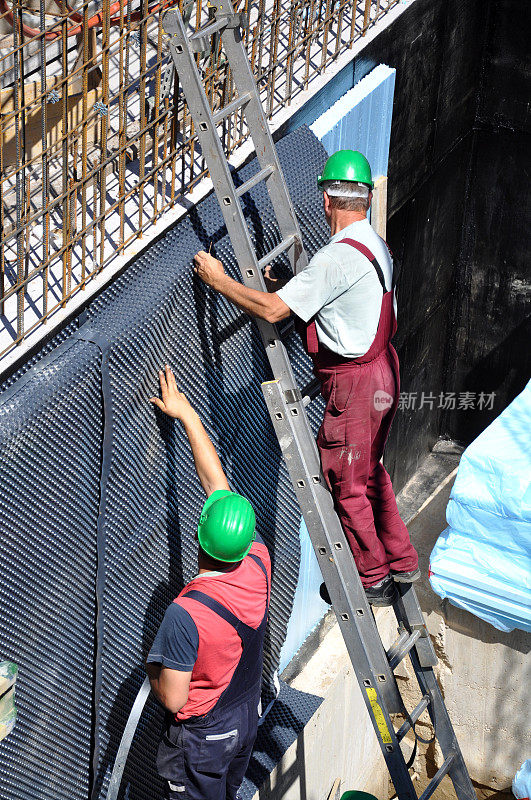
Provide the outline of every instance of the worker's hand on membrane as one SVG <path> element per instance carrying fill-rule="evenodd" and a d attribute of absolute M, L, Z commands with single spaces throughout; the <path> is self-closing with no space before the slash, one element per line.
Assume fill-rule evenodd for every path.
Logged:
<path fill-rule="evenodd" d="M 219 489 L 228 490 L 229 486 L 218 455 L 198 415 L 182 392 L 178 390 L 172 370 L 167 364 L 164 371 L 159 369 L 159 376 L 162 399 L 155 397 L 150 398 L 150 402 L 154 404 L 167 415 L 182 422 L 190 444 L 197 474 L 207 496 Z"/>
<path fill-rule="evenodd" d="M 199 251 L 194 258 L 195 265 L 194 270 L 199 277 L 212 288 L 217 291 L 241 309 L 253 316 L 275 323 L 289 316 L 291 311 L 287 304 L 283 301 L 275 290 L 271 292 L 259 290 L 249 287 L 235 280 L 225 273 L 222 263 L 204 251 Z M 275 288 L 279 289 L 283 283 L 279 281 L 280 285 Z"/>
<path fill-rule="evenodd" d="M 150 398 L 150 402 L 155 405 L 170 417 L 180 420 L 184 422 L 193 417 L 197 417 L 196 413 L 184 394 L 178 390 L 173 372 L 167 364 L 164 371 L 159 369 L 159 376 L 162 399 L 155 397 Z"/>
<path fill-rule="evenodd" d="M 222 262 L 212 256 L 211 254 L 201 250 L 194 257 L 194 262 L 195 264 L 194 271 L 206 284 L 215 288 L 217 279 L 225 274 L 224 268 Z"/>

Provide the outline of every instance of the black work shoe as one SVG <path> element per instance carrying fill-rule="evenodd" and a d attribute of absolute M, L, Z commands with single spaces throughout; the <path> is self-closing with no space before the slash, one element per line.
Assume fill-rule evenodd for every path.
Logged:
<path fill-rule="evenodd" d="M 393 604 L 396 600 L 398 596 L 394 582 L 391 576 L 387 576 L 376 585 L 369 587 L 364 587 L 367 599 L 370 604 L 376 606 L 388 606 Z M 320 586 L 319 593 L 324 602 L 331 606 L 331 599 L 325 583 L 323 582 Z"/>
<path fill-rule="evenodd" d="M 398 595 L 392 576 L 388 575 L 374 586 L 364 587 L 366 596 L 369 603 L 376 607 L 390 606 L 397 600 Z"/>
<path fill-rule="evenodd" d="M 399 583 L 412 583 L 418 580 L 421 576 L 421 572 L 419 568 L 411 571 L 395 572 L 391 571 L 392 578 Z"/>
<path fill-rule="evenodd" d="M 331 599 L 327 588 L 325 583 L 324 582 L 320 585 L 319 592 L 320 596 L 325 603 L 329 605 L 331 605 Z"/>

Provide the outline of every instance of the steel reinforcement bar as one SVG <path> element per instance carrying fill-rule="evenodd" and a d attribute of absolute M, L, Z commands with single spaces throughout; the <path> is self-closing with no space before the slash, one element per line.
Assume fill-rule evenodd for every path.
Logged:
<path fill-rule="evenodd" d="M 75 6 L 64 0 L 28 0 L 0 0 L 0 357 L 24 341 L 28 334 L 61 308 L 115 257 L 128 252 L 134 242 L 207 173 L 188 110 L 182 98 L 164 42 L 160 11 L 178 3 L 189 28 L 200 28 L 212 13 L 205 0 L 104 0 L 96 12 L 92 0 L 83 0 Z M 234 7 L 247 15 L 246 45 L 265 109 L 270 117 L 289 104 L 399 0 L 234 0 Z M 197 56 L 213 111 L 227 107 L 235 95 L 233 83 L 216 36 L 207 51 Z M 223 122 L 223 140 L 228 154 L 233 152 L 249 137 L 241 111 L 228 114 Z"/>

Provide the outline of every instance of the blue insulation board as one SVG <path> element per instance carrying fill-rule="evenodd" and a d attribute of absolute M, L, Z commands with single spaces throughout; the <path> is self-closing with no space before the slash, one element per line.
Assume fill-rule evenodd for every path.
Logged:
<path fill-rule="evenodd" d="M 387 174 L 396 69 L 384 65 L 379 65 L 337 101 L 310 126 L 312 131 L 322 143 L 329 155 L 340 149 L 360 150 L 367 158 L 371 166 L 373 179 Z"/>
<path fill-rule="evenodd" d="M 309 635 L 315 628 L 330 607 L 320 598 L 319 587 L 323 580 L 319 566 L 304 519 L 302 519 L 300 526 L 300 560 L 298 580 L 293 603 L 293 610 L 288 625 L 286 637 L 281 651 L 279 668 L 281 672 L 289 663 Z"/>
<path fill-rule="evenodd" d="M 178 384 L 194 403 L 215 443 L 232 487 L 247 496 L 256 508 L 258 528 L 271 550 L 273 571 L 270 623 L 266 638 L 263 702 L 275 696 L 274 681 L 296 591 L 300 558 L 300 513 L 266 409 L 260 384 L 271 377 L 257 328 L 248 317 L 196 279 L 191 268 L 194 252 L 210 246 L 234 278 L 239 274 L 217 201 L 212 195 L 167 233 L 96 299 L 82 319 L 70 325 L 62 343 L 50 352 L 49 345 L 0 395 L 0 471 L 4 501 L 0 506 L 0 558 L 2 614 L 0 657 L 18 663 L 17 702 L 20 718 L 14 732 L 0 745 L 0 795 L 3 800 L 89 800 L 103 800 L 125 722 L 144 677 L 144 660 L 166 607 L 196 571 L 196 524 L 204 498 L 183 431 L 153 408 L 147 399 L 157 392 L 157 370 L 167 361 L 174 369 Z M 279 141 L 278 150 L 309 254 L 315 252 L 329 237 L 315 181 L 327 154 L 308 128 L 302 128 Z M 142 716 L 125 768 L 120 797 L 153 800 L 162 790 L 153 764 L 161 724 L 161 708 L 150 698 Z M 265 188 L 260 184 L 244 197 L 243 206 L 259 257 L 277 245 L 279 236 Z M 294 702 L 301 725 L 315 711 L 316 699 L 290 691 L 288 700 L 272 707 L 270 725 L 287 725 L 289 704 Z M 311 365 L 294 333 L 286 342 L 300 386 L 311 379 Z M 262 745 L 263 759 L 279 757 L 279 743 L 266 738 Z M 314 402 L 309 416 L 316 431 L 323 411 L 321 401 Z M 236 183 L 245 182 L 258 168 L 253 161 L 235 176 Z M 278 272 L 288 269 L 279 259 Z"/>
<path fill-rule="evenodd" d="M 463 453 L 447 509 L 448 527 L 438 539 L 430 559 L 432 589 L 442 597 L 447 597 L 454 605 L 467 610 L 505 632 L 518 628 L 531 632 L 531 381 L 526 388 L 478 438 Z"/>

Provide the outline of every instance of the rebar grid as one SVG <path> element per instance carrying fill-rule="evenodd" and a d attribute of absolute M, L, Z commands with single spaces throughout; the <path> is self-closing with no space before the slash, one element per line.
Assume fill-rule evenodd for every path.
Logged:
<path fill-rule="evenodd" d="M 80 290 L 115 257 L 121 254 L 182 197 L 191 191 L 207 172 L 195 140 L 193 126 L 165 45 L 161 10 L 177 3 L 191 31 L 204 25 L 212 13 L 205 0 L 100 0 L 83 0 L 73 8 L 69 0 L 0 0 L 0 311 L 3 333 L 0 339 L 0 357 L 17 344 Z M 271 116 L 291 101 L 400 0 L 234 0 L 235 10 L 246 12 L 250 22 L 244 38 L 266 111 Z M 210 51 L 196 57 L 213 110 L 224 107 L 234 98 L 233 80 L 226 66 L 218 35 L 213 38 Z M 229 155 L 245 141 L 248 132 L 241 111 L 224 119 L 221 135 Z"/>

